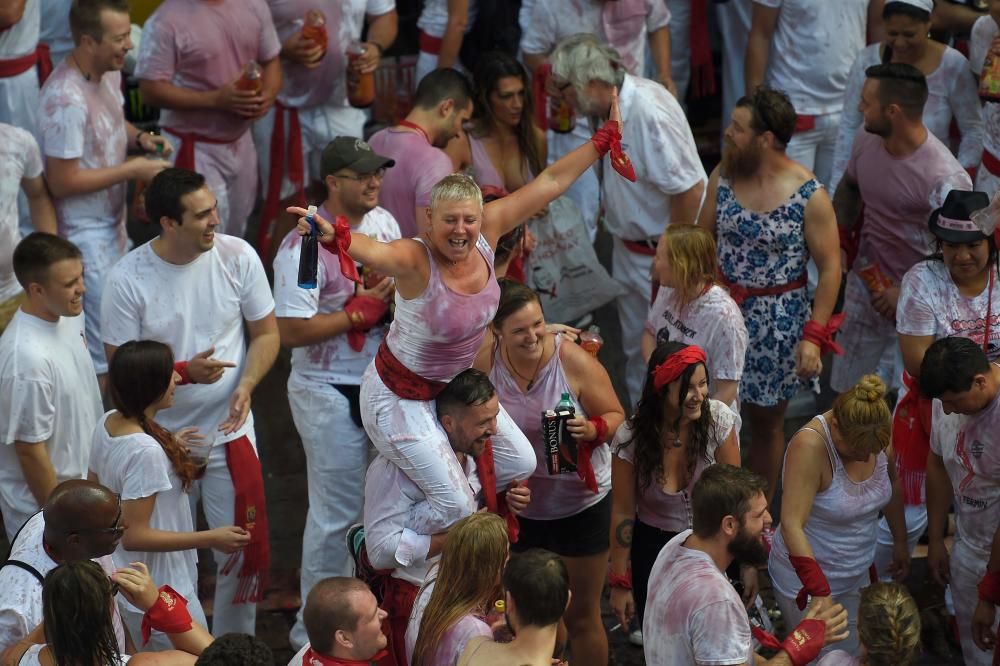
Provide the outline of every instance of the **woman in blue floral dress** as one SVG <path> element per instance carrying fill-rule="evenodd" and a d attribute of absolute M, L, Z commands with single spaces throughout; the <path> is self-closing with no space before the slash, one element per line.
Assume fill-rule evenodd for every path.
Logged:
<path fill-rule="evenodd" d="M 707 199 L 698 222 L 716 235 L 721 277 L 742 310 L 749 339 L 739 397 L 752 432 L 749 466 L 769 481 L 769 499 L 776 485 L 784 451 L 783 420 L 788 401 L 805 385 L 817 391 L 821 352 L 834 348 L 828 326 L 841 280 L 839 247 L 836 220 L 830 198 L 812 173 L 786 156 L 784 147 L 796 127 L 796 113 L 782 92 L 761 88 L 756 94 L 739 100 L 726 133 L 726 148 L 721 165 L 711 174 Z M 807 287 L 807 264 L 812 256 L 820 272 L 814 305 L 810 303 Z"/>

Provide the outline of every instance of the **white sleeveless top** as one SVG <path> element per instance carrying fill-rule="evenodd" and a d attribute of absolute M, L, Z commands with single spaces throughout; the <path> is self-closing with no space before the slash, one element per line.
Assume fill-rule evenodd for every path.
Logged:
<path fill-rule="evenodd" d="M 40 666 L 40 662 L 39 655 L 42 649 L 46 645 L 36 644 L 30 647 L 22 656 L 17 666 Z M 107 666 L 123 666 L 129 661 L 130 656 L 126 654 L 121 654 L 118 660 L 113 664 Z"/>
<path fill-rule="evenodd" d="M 879 511 L 887 505 L 891 496 L 891 486 L 887 469 L 887 455 L 883 452 L 878 454 L 874 471 L 869 478 L 861 482 L 855 482 L 847 475 L 840 457 L 834 446 L 828 424 L 823 416 L 816 416 L 823 428 L 822 436 L 833 468 L 832 480 L 828 488 L 816 494 L 804 531 L 818 563 L 829 583 L 833 598 L 850 591 L 853 582 L 867 570 L 873 562 L 875 554 Z M 779 529 L 775 534 L 769 559 L 769 572 L 775 589 L 787 597 L 796 597 L 802 585 L 790 562 L 787 546 Z"/>
<path fill-rule="evenodd" d="M 448 382 L 461 372 L 471 367 L 484 337 L 487 325 L 492 321 L 499 304 L 500 290 L 494 271 L 494 251 L 481 233 L 476 244 L 476 249 L 488 265 L 489 277 L 484 288 L 476 294 L 468 295 L 455 292 L 444 283 L 430 249 L 425 245 L 430 266 L 430 274 L 427 286 L 422 294 L 412 299 L 404 299 L 397 290 L 395 297 L 395 314 L 385 341 L 393 354 L 405 367 L 425 379 Z"/>

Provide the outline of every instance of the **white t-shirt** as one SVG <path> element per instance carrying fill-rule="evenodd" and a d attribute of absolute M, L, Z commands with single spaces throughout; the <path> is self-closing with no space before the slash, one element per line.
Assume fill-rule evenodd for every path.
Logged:
<path fill-rule="evenodd" d="M 448 0 L 425 0 L 417 25 L 420 30 L 430 36 L 437 37 L 443 37 L 448 21 Z M 477 12 L 477 0 L 468 0 L 466 33 L 474 24 Z"/>
<path fill-rule="evenodd" d="M 177 532 L 195 532 L 189 497 L 160 444 L 148 434 L 140 433 L 114 437 L 107 433 L 106 420 L 113 411 L 104 415 L 94 430 L 89 469 L 97 475 L 100 483 L 121 496 L 122 502 L 155 496 L 155 504 L 149 520 L 149 528 Z M 127 567 L 132 562 L 140 561 L 146 564 L 153 580 L 160 584 L 169 584 L 186 598 L 197 593 L 197 550 L 155 552 L 129 551 L 120 543 L 113 556 L 117 567 Z M 137 613 L 142 612 L 125 600 L 129 608 Z"/>
<path fill-rule="evenodd" d="M 16 566 L 6 566 L 0 569 L 0 651 L 22 639 L 43 620 L 42 586 L 32 574 Z M 26 522 L 12 545 L 8 558 L 30 565 L 43 577 L 58 564 L 48 556 L 43 546 L 44 517 L 40 510 Z M 119 647 L 123 652 L 125 648 L 125 635 L 117 604 L 113 604 L 113 623 Z M 110 554 L 94 559 L 109 576 L 115 572 L 115 565 Z"/>
<path fill-rule="evenodd" d="M 765 82 L 772 87 L 786 92 L 798 114 L 813 115 L 839 113 L 842 108 L 849 71 L 857 56 L 866 45 L 867 19 L 869 0 L 752 0 L 757 4 L 780 9 L 772 38 Z"/>
<path fill-rule="evenodd" d="M 187 426 L 196 426 L 199 432 L 217 444 L 237 439 L 253 429 L 253 416 L 249 415 L 243 427 L 228 436 L 218 433 L 218 426 L 228 418 L 229 401 L 239 382 L 245 362 L 244 321 L 258 321 L 274 311 L 274 303 L 262 264 L 255 250 L 241 238 L 216 233 L 214 247 L 186 265 L 170 264 L 159 257 L 148 242 L 127 254 L 112 269 L 104 291 L 101 316 L 101 335 L 106 344 L 118 346 L 130 340 L 151 339 L 170 345 L 176 360 L 186 360 L 214 346 L 213 358 L 235 363 L 237 367 L 226 370 L 220 380 L 212 384 L 196 384 L 177 387 L 173 407 L 158 413 L 157 421 L 172 432 Z"/>
<path fill-rule="evenodd" d="M 84 339 L 84 316 L 62 317 L 56 322 L 49 322 L 18 310 L 0 339 L 0 475 L 0 505 L 9 538 L 39 507 L 25 481 L 14 447 L 14 441 L 33 443 L 45 442 L 58 481 L 86 478 L 90 453 L 90 443 L 94 428 L 103 411 L 94 367 Z"/>
<path fill-rule="evenodd" d="M 21 239 L 18 223 L 18 198 L 22 179 L 42 176 L 43 166 L 38 145 L 33 136 L 25 130 L 0 122 L 0 303 L 18 295 L 22 290 L 13 272 L 12 258 L 14 249 Z"/>
<path fill-rule="evenodd" d="M 682 545 L 691 534 L 691 530 L 685 530 L 672 539 L 660 552 L 651 571 L 643 627 L 645 660 L 647 664 L 679 666 L 755 664 L 748 616 L 738 593 L 708 554 Z"/>
<path fill-rule="evenodd" d="M 713 284 L 709 291 L 695 299 L 679 312 L 675 306 L 674 289 L 667 287 L 661 287 L 647 315 L 645 330 L 653 335 L 658 345 L 668 341 L 682 342 L 699 346 L 706 351 L 708 373 L 711 380 L 721 379 L 739 381 L 742 375 L 748 341 L 748 337 L 741 310 L 725 289 Z"/>
<path fill-rule="evenodd" d="M 690 127 L 682 109 L 673 95 L 658 83 L 626 74 L 620 93 L 619 101 L 624 125 L 622 144 L 632 161 L 637 175 L 637 183 L 629 182 L 613 171 L 608 160 L 603 160 L 603 186 L 605 219 L 609 232 L 623 239 L 640 240 L 659 237 L 670 222 L 670 197 L 685 192 L 700 182 L 707 183 L 707 177 L 696 147 Z M 696 220 L 673 220 L 677 222 L 692 222 Z"/>
<path fill-rule="evenodd" d="M 982 346 L 986 330 L 986 315 L 990 306 L 989 283 L 980 294 L 970 299 L 963 295 L 953 281 L 947 268 L 942 261 L 928 260 L 917 264 L 904 275 L 900 290 L 896 318 L 897 333 L 914 336 L 934 336 L 934 340 L 952 336 L 967 337 Z M 990 330 L 989 359 L 996 359 L 1000 354 L 1000 281 L 994 277 Z"/>
<path fill-rule="evenodd" d="M 619 4 L 624 7 L 627 3 L 609 3 L 603 0 L 548 0 L 534 4 L 529 15 L 530 19 L 524 27 L 520 45 L 521 50 L 527 54 L 549 54 L 556 44 L 567 37 L 581 33 L 593 34 L 604 42 L 609 42 L 605 21 L 605 6 Z M 640 10 L 633 14 L 628 12 L 620 16 L 614 11 L 618 7 L 611 6 L 608 17 L 617 23 L 615 33 L 631 36 L 627 43 L 612 44 L 622 57 L 626 70 L 632 75 L 641 75 L 646 61 L 648 34 L 669 25 L 671 15 L 663 0 L 643 0 L 639 2 L 628 2 L 629 9 Z"/>
<path fill-rule="evenodd" d="M 97 81 L 88 81 L 65 59 L 52 73 L 41 90 L 39 120 L 42 149 L 46 156 L 61 159 L 78 159 L 80 169 L 102 169 L 116 167 L 125 162 L 127 151 L 127 135 L 123 109 L 120 71 L 108 72 Z M 83 232 L 94 231 L 106 233 L 114 229 L 123 238 L 126 210 L 127 181 L 121 181 L 109 187 L 90 193 L 54 199 L 60 234 L 73 240 Z"/>
<path fill-rule="evenodd" d="M 274 287 L 275 313 L 277 317 L 308 319 L 319 313 L 342 312 L 346 303 L 355 293 L 355 284 L 341 274 L 338 257 L 332 253 L 321 249 L 318 253 L 317 288 L 305 289 L 298 287 L 298 268 L 301 251 L 301 236 L 293 229 L 283 240 L 274 260 Z M 312 345 L 292 349 L 292 371 L 306 378 L 326 383 L 360 385 L 363 373 L 373 359 L 386 331 L 386 326 L 375 326 L 367 332 L 364 347 L 360 353 L 350 348 L 346 332 Z M 382 208 L 377 207 L 363 217 L 356 230 L 384 243 L 401 238 L 399 227 L 392 215 Z M 318 213 L 326 219 L 334 219 L 322 208 Z"/>
<path fill-rule="evenodd" d="M 971 31 L 969 49 L 969 64 L 973 73 L 977 78 L 981 75 L 986 55 L 993 40 L 1000 31 L 996 22 L 991 16 L 987 14 L 977 19 Z M 982 104 L 983 130 L 983 147 L 995 156 L 1000 157 L 1000 103 L 992 102 L 986 102 Z"/>
<path fill-rule="evenodd" d="M 11 59 L 29 54 L 35 50 L 39 40 L 41 16 L 41 0 L 26 0 L 21 20 L 12 26 L 0 32 L 0 59 Z"/>
<path fill-rule="evenodd" d="M 931 450 L 941 456 L 953 489 L 957 534 L 959 539 L 985 560 L 989 558 L 993 538 L 1000 523 L 1000 448 L 995 445 L 997 432 L 1000 427 L 1000 394 L 986 408 L 973 415 L 945 414 L 939 399 L 933 400 L 932 429 L 930 443 Z"/>

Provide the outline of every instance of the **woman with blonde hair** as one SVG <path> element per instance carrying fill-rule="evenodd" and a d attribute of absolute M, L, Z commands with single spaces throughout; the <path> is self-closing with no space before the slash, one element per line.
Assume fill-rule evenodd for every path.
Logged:
<path fill-rule="evenodd" d="M 860 642 L 860 657 L 854 657 L 842 650 L 836 650 L 819 660 L 818 666 L 909 666 L 917 662 L 921 649 L 921 624 L 919 608 L 905 587 L 897 583 L 878 583 L 862 590 L 858 614 L 858 630 Z"/>
<path fill-rule="evenodd" d="M 411 666 L 455 666 L 468 642 L 474 636 L 492 636 L 492 630 L 485 620 L 496 600 L 501 598 L 501 574 L 510 552 L 506 522 L 496 514 L 481 512 L 467 517 L 456 523 L 448 533 L 439 565 L 428 574 L 428 578 L 415 601 L 406 633 L 406 652 Z"/>
<path fill-rule="evenodd" d="M 850 637 L 837 645 L 852 655 L 858 651 L 857 617 L 861 590 L 870 583 L 879 513 L 884 510 L 894 539 L 893 560 L 889 570 L 900 581 L 908 572 L 910 559 L 903 513 L 902 494 L 889 446 L 891 413 L 884 397 L 886 386 L 876 375 L 865 375 L 853 388 L 838 396 L 830 410 L 815 417 L 794 435 L 785 454 L 780 527 L 774 538 L 769 559 L 769 571 L 777 601 L 788 626 L 795 626 L 803 619 L 806 602 L 812 596 L 814 604 L 839 603 L 848 611 Z"/>
<path fill-rule="evenodd" d="M 718 269 L 716 244 L 711 234 L 702 227 L 690 224 L 671 224 L 660 238 L 653 264 L 653 278 L 659 285 L 654 301 L 650 307 L 641 341 L 642 355 L 647 360 L 657 345 L 670 341 L 675 341 L 698 346 L 705 350 L 708 360 L 708 371 L 711 387 L 711 397 L 735 408 L 738 403 L 738 389 L 743 370 L 748 338 L 742 311 L 726 290 L 717 284 Z"/>

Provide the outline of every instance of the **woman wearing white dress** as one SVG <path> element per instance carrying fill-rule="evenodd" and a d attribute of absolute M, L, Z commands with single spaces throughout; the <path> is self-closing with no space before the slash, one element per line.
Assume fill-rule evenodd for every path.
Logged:
<path fill-rule="evenodd" d="M 963 167 L 970 169 L 979 166 L 983 148 L 983 125 L 976 81 L 970 72 L 968 59 L 957 50 L 929 38 L 933 0 L 889 0 L 884 4 L 883 15 L 886 37 L 885 42 L 868 45 L 857 57 L 849 74 L 844 100 L 843 113 L 834 158 L 830 192 L 834 191 L 848 163 L 855 135 L 862 125 L 862 115 L 858 108 L 865 79 L 865 70 L 870 66 L 889 62 L 913 65 L 925 75 L 929 94 L 923 113 L 923 121 L 928 130 L 946 145 L 950 145 L 950 128 L 954 118 L 962 135 L 956 156 Z"/>
<path fill-rule="evenodd" d="M 197 596 L 197 548 L 211 548 L 226 553 L 236 552 L 249 542 L 250 535 L 240 527 L 230 526 L 195 532 L 188 492 L 199 471 L 189 455 L 185 443 L 195 443 L 202 438 L 187 428 L 175 436 L 155 422 L 156 413 L 171 406 L 179 376 L 174 367 L 173 354 L 168 346 L 154 341 L 128 341 L 120 347 L 109 365 L 108 378 L 109 393 L 116 408 L 103 416 L 94 432 L 90 469 L 96 480 L 121 496 L 123 520 L 128 527 L 113 557 L 117 567 L 124 567 L 135 561 L 145 562 L 155 580 L 168 584 L 189 600 L 189 610 L 197 622 L 207 624 Z M 143 613 L 128 601 L 121 601 L 120 608 L 123 619 L 133 636 L 138 635 Z M 169 648 L 167 636 L 155 631 L 151 643 L 158 648 Z"/>

